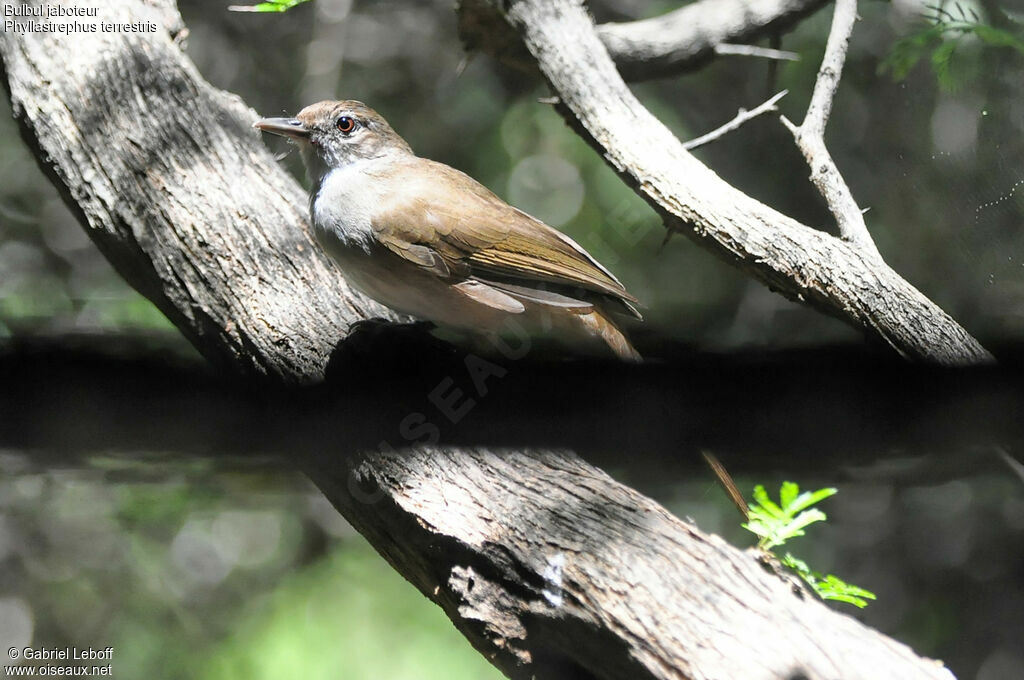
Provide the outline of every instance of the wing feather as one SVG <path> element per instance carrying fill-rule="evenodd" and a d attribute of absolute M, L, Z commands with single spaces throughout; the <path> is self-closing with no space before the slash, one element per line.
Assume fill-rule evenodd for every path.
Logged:
<path fill-rule="evenodd" d="M 525 284 L 547 283 L 590 291 L 617 298 L 634 314 L 637 301 L 613 275 L 570 238 L 503 201 L 470 177 L 445 165 L 424 159 L 412 158 L 398 168 L 389 185 L 393 188 L 380 201 L 389 208 L 372 216 L 371 223 L 375 237 L 392 252 L 444 278 L 455 279 L 475 278 L 485 281 L 490 277 L 516 280 Z"/>

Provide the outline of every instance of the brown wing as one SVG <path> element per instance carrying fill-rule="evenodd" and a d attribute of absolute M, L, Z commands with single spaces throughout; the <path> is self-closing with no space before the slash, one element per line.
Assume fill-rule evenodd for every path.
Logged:
<path fill-rule="evenodd" d="M 601 293 L 620 300 L 634 313 L 631 303 L 638 302 L 613 275 L 568 237 L 503 201 L 470 177 L 445 165 L 424 159 L 414 158 L 397 169 L 389 184 L 393 189 L 380 201 L 390 208 L 373 216 L 371 222 L 377 239 L 391 251 L 445 278 L 460 279 L 471 276 L 485 280 L 489 277 L 509 278 L 536 283 L 544 282 Z"/>

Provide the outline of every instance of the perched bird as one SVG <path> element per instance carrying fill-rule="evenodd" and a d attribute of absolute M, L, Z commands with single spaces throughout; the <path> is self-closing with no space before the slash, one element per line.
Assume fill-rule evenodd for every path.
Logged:
<path fill-rule="evenodd" d="M 639 360 L 639 355 L 609 315 L 614 311 L 639 317 L 634 298 L 608 270 L 569 237 L 506 203 L 468 175 L 441 163 L 416 156 L 408 145 L 378 113 L 358 101 L 325 101 L 305 107 L 295 118 L 269 118 L 256 121 L 254 128 L 285 137 L 298 145 L 311 181 L 311 216 L 318 241 L 354 287 L 393 310 L 485 338 L 514 331 L 547 332 L 584 352 L 606 347 L 625 360 Z"/>

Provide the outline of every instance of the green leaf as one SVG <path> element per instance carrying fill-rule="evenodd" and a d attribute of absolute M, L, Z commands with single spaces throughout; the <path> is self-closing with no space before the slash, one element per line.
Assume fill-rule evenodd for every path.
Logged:
<path fill-rule="evenodd" d="M 888 55 L 880 65 L 880 72 L 890 72 L 895 81 L 902 81 L 924 56 L 930 53 L 935 45 L 941 42 L 944 29 L 942 26 L 931 26 L 917 33 L 903 38 L 896 42 Z"/>
<path fill-rule="evenodd" d="M 751 509 L 752 513 L 757 512 L 761 512 L 769 517 L 785 518 L 786 516 L 782 509 L 771 500 L 762 485 L 756 485 L 753 491 L 753 497 L 755 504 Z"/>
<path fill-rule="evenodd" d="M 1007 31 L 983 24 L 978 24 L 973 26 L 973 32 L 981 42 L 992 47 L 1011 47 L 1024 55 L 1024 38 Z"/>
<path fill-rule="evenodd" d="M 227 10 L 238 12 L 284 12 L 298 5 L 310 1 L 308 0 L 271 0 L 269 1 L 247 6 L 229 6 Z"/>
<path fill-rule="evenodd" d="M 934 50 L 931 56 L 931 62 L 940 86 L 945 90 L 950 91 L 956 89 L 956 83 L 952 73 L 952 63 L 953 57 L 958 46 L 958 40 L 948 40 Z"/>
<path fill-rule="evenodd" d="M 790 553 L 787 552 L 781 561 L 783 565 L 791 569 L 800 575 L 807 574 L 809 575 L 811 572 L 806 562 L 797 558 Z"/>
<path fill-rule="evenodd" d="M 754 502 L 749 509 L 748 522 L 742 526 L 760 537 L 759 547 L 767 549 L 784 544 L 787 540 L 804 535 L 803 529 L 811 523 L 826 520 L 826 514 L 816 509 L 800 511 L 836 493 L 836 488 L 826 488 L 811 492 L 799 493 L 799 486 L 793 482 L 785 481 L 780 488 L 780 505 L 773 502 L 762 485 L 757 485 L 753 492 Z"/>
<path fill-rule="evenodd" d="M 781 561 L 783 565 L 792 570 L 813 588 L 822 599 L 841 601 L 862 608 L 868 605 L 867 599 L 875 600 L 876 596 L 873 592 L 846 582 L 834 575 L 823 575 L 810 569 L 806 563 L 788 552 Z"/>
<path fill-rule="evenodd" d="M 973 10 L 969 13 L 958 5 L 959 17 L 937 7 L 935 15 L 929 18 L 926 27 L 897 41 L 879 67 L 880 72 L 890 71 L 894 80 L 903 80 L 919 61 L 927 55 L 941 87 L 946 90 L 954 90 L 974 77 L 973 72 L 977 70 L 977 50 L 970 50 L 968 58 L 953 59 L 959 46 L 974 47 L 980 45 L 991 48 L 1011 48 L 1024 55 L 1024 33 L 1016 24 L 1013 31 L 982 24 Z M 963 39 L 971 35 L 977 39 L 977 44 Z"/>
<path fill-rule="evenodd" d="M 868 604 L 867 600 L 877 600 L 876 595 L 870 591 L 848 583 L 833 575 L 829 574 L 813 586 L 823 599 L 842 601 L 864 609 Z"/>
<path fill-rule="evenodd" d="M 812 492 L 805 492 L 796 498 L 791 504 L 787 504 L 787 509 L 795 513 L 819 502 L 837 493 L 837 488 L 829 487 Z"/>
<path fill-rule="evenodd" d="M 799 491 L 799 487 L 796 483 L 788 481 L 784 481 L 780 488 L 780 506 L 789 513 L 794 500 L 797 498 Z"/>
<path fill-rule="evenodd" d="M 790 521 L 779 528 L 778 533 L 786 539 L 804 535 L 803 529 L 807 526 L 815 522 L 827 520 L 827 516 L 821 511 L 817 509 L 812 509 L 801 513 Z"/>

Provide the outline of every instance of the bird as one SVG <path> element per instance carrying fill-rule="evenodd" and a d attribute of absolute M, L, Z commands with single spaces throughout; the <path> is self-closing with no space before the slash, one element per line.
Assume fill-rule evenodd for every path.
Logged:
<path fill-rule="evenodd" d="M 611 354 L 630 362 L 641 358 L 612 316 L 641 317 L 637 301 L 611 272 L 568 236 L 509 204 L 468 175 L 445 164 L 418 156 L 381 115 L 358 100 L 322 101 L 305 107 L 293 118 L 262 118 L 252 125 L 259 130 L 284 137 L 299 147 L 311 184 L 310 211 L 315 237 L 351 286 L 394 311 L 487 341 L 511 333 L 552 335 L 578 354 Z"/>

